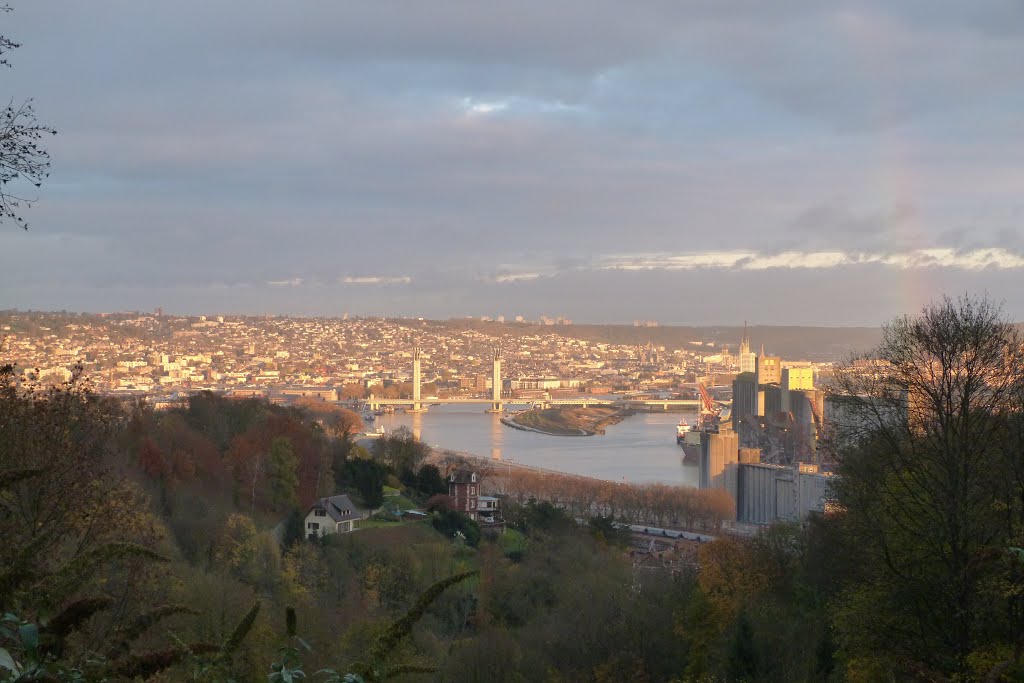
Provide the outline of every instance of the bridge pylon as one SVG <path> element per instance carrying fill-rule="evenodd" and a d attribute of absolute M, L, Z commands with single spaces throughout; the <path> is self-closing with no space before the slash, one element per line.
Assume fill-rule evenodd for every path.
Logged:
<path fill-rule="evenodd" d="M 408 412 L 425 412 L 426 408 L 421 402 L 421 351 L 419 347 L 414 347 L 412 356 L 413 360 L 412 395 L 412 405 Z"/>
<path fill-rule="evenodd" d="M 499 347 L 494 347 L 492 357 L 492 400 L 491 407 L 485 411 L 491 413 L 499 413 L 503 412 L 503 407 L 501 399 L 502 382 L 501 373 L 501 357 Z"/>

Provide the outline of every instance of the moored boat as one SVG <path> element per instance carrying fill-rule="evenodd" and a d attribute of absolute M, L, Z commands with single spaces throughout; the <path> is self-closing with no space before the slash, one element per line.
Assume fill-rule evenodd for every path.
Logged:
<path fill-rule="evenodd" d="M 676 427 L 676 436 L 678 444 L 682 444 L 686 434 L 690 433 L 695 428 L 683 418 L 679 422 Z"/>
<path fill-rule="evenodd" d="M 701 418 L 704 416 L 699 416 L 696 424 L 689 424 L 685 419 L 681 419 L 677 426 L 677 443 L 683 450 L 682 464 L 698 466 L 700 459 L 702 433 L 708 426 L 707 421 Z"/>

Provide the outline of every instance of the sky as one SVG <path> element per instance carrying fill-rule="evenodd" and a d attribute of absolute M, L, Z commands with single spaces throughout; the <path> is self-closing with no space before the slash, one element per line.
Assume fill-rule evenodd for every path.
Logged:
<path fill-rule="evenodd" d="M 387 2 L 229 0 L 152 3 L 133 0 L 9 0 L 14 11 L 0 16 L 0 33 L 23 44 L 0 74 L 8 98 L 33 98 L 40 118 L 60 131 L 49 145 L 53 171 L 26 215 L 30 229 L 0 224 L 0 308 L 99 311 L 155 309 L 183 313 L 424 316 L 565 316 L 580 322 L 659 321 L 663 324 L 877 325 L 947 294 L 989 296 L 1014 320 L 1024 320 L 1024 4 L 1017 0 L 869 2 L 559 0 Z"/>

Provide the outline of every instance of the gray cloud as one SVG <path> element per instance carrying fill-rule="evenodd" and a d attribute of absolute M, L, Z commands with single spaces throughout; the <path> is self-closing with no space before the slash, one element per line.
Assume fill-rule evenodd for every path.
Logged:
<path fill-rule="evenodd" d="M 289 8 L 266 0 L 161 4 L 57 1 L 17 4 L 2 29 L 25 44 L 2 76 L 14 97 L 33 95 L 43 116 L 62 131 L 52 143 L 54 173 L 29 216 L 31 232 L 0 234 L 0 247 L 19 257 L 0 273 L 0 307 L 180 307 L 222 301 L 222 311 L 295 306 L 296 312 L 335 312 L 337 295 L 351 291 L 383 313 L 457 315 L 538 296 L 573 317 L 639 318 L 640 299 L 619 295 L 641 280 L 666 287 L 682 274 L 594 272 L 592 266 L 616 254 L 754 253 L 760 259 L 789 252 L 901 254 L 925 248 L 965 253 L 1000 247 L 1020 254 L 1024 232 L 1019 199 L 1024 123 L 1017 94 L 1024 83 L 1024 14 L 1016 2 L 958 3 L 655 2 L 627 8 L 609 0 L 487 6 L 467 1 L 405 6 L 320 0 Z M 750 274 L 718 274 L 695 285 L 714 289 L 738 319 Z M 988 271 L 942 268 L 927 284 L 973 290 L 1005 281 Z M 842 297 L 860 267 L 815 270 L 814 290 Z M 855 289 L 866 299 L 886 297 L 884 277 Z M 218 290 L 214 298 L 193 294 L 204 283 Z M 662 308 L 682 305 L 654 296 Z M 780 303 L 778 315 L 797 315 Z"/>

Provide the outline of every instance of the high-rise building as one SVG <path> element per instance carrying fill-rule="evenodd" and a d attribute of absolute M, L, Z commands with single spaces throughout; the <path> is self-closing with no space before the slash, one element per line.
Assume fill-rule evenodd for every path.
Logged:
<path fill-rule="evenodd" d="M 740 343 L 739 354 L 740 373 L 748 372 L 755 373 L 755 361 L 756 355 L 750 349 L 750 340 L 747 331 L 746 321 L 744 324 L 744 329 L 743 336 Z"/>
<path fill-rule="evenodd" d="M 764 415 L 773 415 L 783 411 L 783 392 L 781 387 L 776 384 L 759 385 L 759 391 L 763 398 L 763 408 L 759 414 Z"/>
<path fill-rule="evenodd" d="M 750 416 L 758 416 L 758 387 L 753 371 L 739 374 L 733 382 L 733 400 L 732 413 L 735 419 L 740 419 Z"/>
<path fill-rule="evenodd" d="M 813 369 L 809 367 L 802 367 L 798 368 L 784 368 L 782 371 L 782 379 L 781 383 L 784 388 L 788 390 L 797 390 L 814 389 L 814 382 Z"/>
<path fill-rule="evenodd" d="M 813 392 L 814 387 L 813 378 L 813 368 L 784 368 L 782 371 L 782 403 L 781 410 L 787 412 L 795 412 L 804 406 L 796 406 L 790 392 L 802 392 L 806 391 Z"/>
<path fill-rule="evenodd" d="M 763 352 L 755 358 L 755 374 L 758 385 L 770 384 L 781 385 L 782 377 L 782 361 L 780 357 L 776 356 L 767 356 Z"/>

